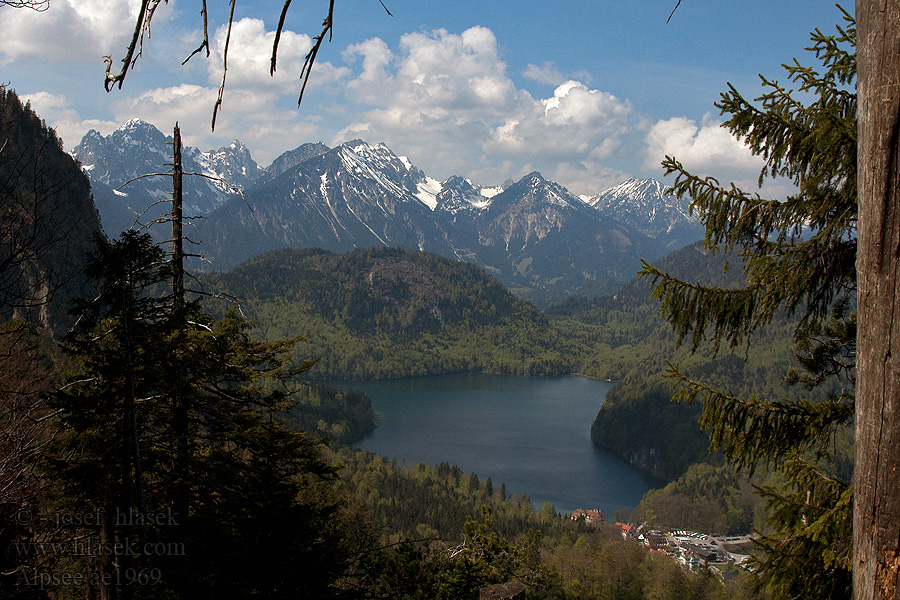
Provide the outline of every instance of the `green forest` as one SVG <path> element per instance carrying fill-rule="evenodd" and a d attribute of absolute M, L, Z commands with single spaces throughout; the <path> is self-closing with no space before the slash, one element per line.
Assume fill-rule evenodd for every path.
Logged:
<path fill-rule="evenodd" d="M 269 252 L 227 272 L 206 274 L 201 278 L 205 291 L 238 299 L 244 313 L 257 324 L 260 340 L 305 335 L 305 351 L 319 360 L 310 375 L 323 379 L 384 379 L 478 371 L 527 375 L 555 375 L 571 372 L 567 356 L 567 343 L 535 306 L 511 294 L 494 279 L 473 265 L 419 252 L 387 248 L 371 248 L 338 256 L 324 251 L 287 249 Z"/>
<path fill-rule="evenodd" d="M 813 100 L 803 105 L 777 84 L 764 80 L 765 95 L 751 103 L 731 87 L 719 104 L 729 129 L 767 159 L 768 173 L 792 178 L 799 191 L 785 202 L 770 201 L 691 173 L 673 158 L 664 163 L 679 196 L 690 196 L 707 229 L 707 239 L 645 266 L 638 278 L 607 298 L 571 298 L 541 312 L 473 265 L 401 248 L 370 248 L 339 255 L 316 249 L 283 249 L 261 255 L 227 272 L 190 275 L 184 271 L 180 212 L 173 198 L 171 249 L 132 229 L 114 240 L 103 235 L 84 175 L 46 124 L 10 90 L 2 87 L 0 169 L 2 221 L 0 363 L 0 510 L 0 598 L 33 600 L 80 598 L 396 598 L 475 599 L 488 585 L 516 583 L 528 598 L 651 599 L 843 598 L 849 593 L 855 367 L 855 95 L 846 88 L 855 76 L 855 26 L 849 14 L 835 36 L 814 33 L 812 48 L 825 73 L 788 65 L 788 74 Z M 574 521 L 547 503 L 536 510 L 527 496 L 509 496 L 503 483 L 449 464 L 408 464 L 351 448 L 376 425 L 366 394 L 332 388 L 321 381 L 399 378 L 469 372 L 539 376 L 573 374 L 616 381 L 590 430 L 592 441 L 667 483 L 613 518 L 636 527 L 644 545 L 611 522 Z M 650 541 L 650 533 L 678 529 L 725 535 L 756 531 L 749 569 L 685 569 Z"/>
<path fill-rule="evenodd" d="M 367 396 L 315 382 L 314 370 L 343 375 L 412 375 L 390 370 L 399 360 L 390 354 L 361 364 L 359 372 L 340 371 L 346 357 L 317 355 L 288 310 L 281 319 L 249 321 L 242 314 L 284 293 L 274 282 L 293 284 L 296 303 L 305 313 L 357 333 L 368 350 L 402 338 L 417 352 L 425 353 L 424 331 L 433 336 L 434 373 L 473 369 L 518 373 L 526 356 L 529 372 L 566 372 L 560 340 L 548 318 L 472 267 L 400 250 L 370 250 L 339 257 L 313 251 L 275 253 L 272 268 L 209 275 L 200 283 L 215 295 L 186 292 L 176 264 L 147 235 L 127 231 L 118 239 L 104 238 L 88 203 L 80 236 L 81 246 L 69 250 L 71 293 L 53 296 L 52 310 L 14 310 L 2 330 L 3 427 L 0 592 L 4 598 L 191 598 L 195 597 L 474 598 L 486 586 L 520 581 L 534 598 L 653 597 L 675 591 L 704 598 L 757 597 L 749 581 L 687 571 L 622 537 L 617 527 L 571 521 L 548 504 L 536 511 L 527 496 L 510 497 L 503 485 L 450 465 L 406 465 L 345 446 L 373 428 L 373 412 Z M 42 156 L 69 178 L 84 178 L 43 122 L 10 91 L 3 90 L 5 136 L 25 128 L 43 144 Z M 24 196 L 58 212 L 79 193 L 57 189 L 34 199 L 33 190 L 7 184 L 3 191 L 8 211 Z M 7 307 L 26 303 L 31 264 L 8 269 Z M 260 299 L 236 306 L 224 300 L 240 276 Z M 30 239 L 53 246 L 53 225 L 26 214 L 36 231 Z M 372 268 L 379 268 L 368 281 L 375 297 L 365 299 L 359 281 L 346 273 Z M 27 176 L 5 160 L 5 182 Z M 300 272 L 318 284 L 306 289 Z M 478 332 L 477 343 L 461 341 Z"/>

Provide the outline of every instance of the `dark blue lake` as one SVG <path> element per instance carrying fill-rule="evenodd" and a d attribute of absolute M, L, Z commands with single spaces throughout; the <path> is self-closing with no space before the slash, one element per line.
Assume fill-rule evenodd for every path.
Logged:
<path fill-rule="evenodd" d="M 410 463 L 454 463 L 466 472 L 476 472 L 481 480 L 491 477 L 496 490 L 504 482 L 509 494 L 528 494 L 536 508 L 549 500 L 559 512 L 571 512 L 578 508 L 600 508 L 609 519 L 618 508 L 634 508 L 648 489 L 660 486 L 660 482 L 642 475 L 620 459 L 594 446 L 589 437 L 590 426 L 612 384 L 578 377 L 539 378 L 478 374 L 458 375 L 384 381 L 345 382 L 338 385 L 364 391 L 370 396 L 376 415 L 376 431 L 356 445 L 360 448 Z"/>

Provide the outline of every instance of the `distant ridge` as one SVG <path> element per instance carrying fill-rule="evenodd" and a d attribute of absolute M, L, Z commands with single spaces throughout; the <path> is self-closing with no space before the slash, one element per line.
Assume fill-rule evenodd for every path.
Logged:
<path fill-rule="evenodd" d="M 663 242 L 666 251 L 672 251 L 690 244 L 702 238 L 704 234 L 704 229 L 698 216 L 692 213 L 690 199 L 685 198 L 679 199 L 674 195 L 665 193 L 666 189 L 661 182 L 651 179 L 640 179 L 632 178 L 595 196 L 590 197 L 585 201 L 602 214 L 618 220 L 633 227 L 646 236 Z"/>
<path fill-rule="evenodd" d="M 560 375 L 571 371 L 564 341 L 535 306 L 509 292 L 492 277 L 471 264 L 422 252 L 393 248 L 370 248 L 339 254 L 313 249 L 282 249 L 268 252 L 227 271 L 202 275 L 203 288 L 241 298 L 243 312 L 259 323 L 260 332 L 271 340 L 305 334 L 307 342 L 298 349 L 307 355 L 322 357 L 309 375 L 318 378 L 391 378 L 478 371 L 531 375 Z"/>
<path fill-rule="evenodd" d="M 569 296 L 607 294 L 633 277 L 642 259 L 650 260 L 703 237 L 695 218 L 691 218 L 686 203 L 663 194 L 662 185 L 652 180 L 632 180 L 589 199 L 590 204 L 536 172 L 498 186 L 482 186 L 457 175 L 440 182 L 421 171 L 406 157 L 397 155 L 385 145 L 355 140 L 330 148 L 320 142 L 302 145 L 277 157 L 268 168 L 260 170 L 240 141 L 211 152 L 185 150 L 186 170 L 193 169 L 232 182 L 243 190 L 244 198 L 233 196 L 230 188 L 201 178 L 186 184 L 186 209 L 206 218 L 189 237 L 204 241 L 200 249 L 209 262 L 195 264 L 196 269 L 227 269 L 263 252 L 282 247 L 320 247 L 337 253 L 370 246 L 411 248 L 469 262 L 486 269 L 516 293 L 544 305 Z M 139 174 L 166 171 L 170 140 L 151 125 L 134 119 L 107 137 L 91 130 L 74 151 L 94 184 L 106 222 L 127 228 L 144 207 L 167 196 L 170 183 L 163 178 L 143 179 L 117 192 L 110 189 Z"/>

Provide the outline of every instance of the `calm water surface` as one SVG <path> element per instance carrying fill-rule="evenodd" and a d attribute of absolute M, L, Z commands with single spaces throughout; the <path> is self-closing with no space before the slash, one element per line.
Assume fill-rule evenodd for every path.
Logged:
<path fill-rule="evenodd" d="M 578 508 L 600 508 L 609 519 L 618 508 L 634 508 L 648 489 L 659 486 L 660 482 L 644 476 L 616 457 L 595 447 L 589 437 L 590 426 L 612 384 L 578 377 L 538 378 L 477 374 L 464 374 L 401 380 L 342 383 L 338 385 L 364 391 L 370 396 L 376 415 L 376 431 L 356 445 L 360 448 L 410 463 L 456 463 L 464 472 L 476 472 L 481 480 L 491 477 L 496 490 L 505 482 L 509 495 L 527 493 L 537 508 L 548 500 L 561 512 L 570 512 Z"/>

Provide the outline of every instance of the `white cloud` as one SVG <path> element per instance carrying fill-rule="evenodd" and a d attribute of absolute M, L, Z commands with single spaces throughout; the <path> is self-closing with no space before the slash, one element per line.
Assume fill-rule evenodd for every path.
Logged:
<path fill-rule="evenodd" d="M 52 0 L 48 10 L 41 12 L 4 8 L 0 21 L 0 64 L 6 64 L 21 57 L 35 56 L 51 60 L 87 60 L 100 62 L 102 56 L 123 53 L 130 37 L 138 11 L 139 0 Z M 162 20 L 166 18 L 165 9 L 161 6 L 155 19 Z"/>
<path fill-rule="evenodd" d="M 212 109 L 217 95 L 217 89 L 190 84 L 150 90 L 135 98 L 123 99 L 116 106 L 116 116 L 122 123 L 130 118 L 140 118 L 153 124 L 166 134 L 170 133 L 177 118 L 186 144 L 205 150 L 222 146 L 238 138 L 248 146 L 254 159 L 262 166 L 266 166 L 281 153 L 319 136 L 317 119 L 302 121 L 297 110 L 276 107 L 277 95 L 265 91 L 233 90 L 227 93 L 225 102 L 220 110 L 215 133 L 210 131 Z"/>
<path fill-rule="evenodd" d="M 386 43 L 379 38 L 373 38 L 360 43 L 350 46 L 342 53 L 343 59 L 349 63 L 355 63 L 357 57 L 362 57 L 362 71 L 349 86 L 357 92 L 364 88 L 365 82 L 385 82 L 388 78 L 387 69 L 394 57 Z"/>
<path fill-rule="evenodd" d="M 311 45 L 309 37 L 284 30 L 280 41 L 278 67 L 275 77 L 269 76 L 269 64 L 274 32 L 266 31 L 262 20 L 242 19 L 233 24 L 225 95 L 217 120 L 215 133 L 210 131 L 211 120 L 221 75 L 221 59 L 224 46 L 224 26 L 219 28 L 211 41 L 212 55 L 201 68 L 207 73 L 197 83 L 186 83 L 143 90 L 135 95 L 117 95 L 111 99 L 110 108 L 116 121 L 82 120 L 64 96 L 41 92 L 29 96 L 39 113 L 61 136 L 70 150 L 89 129 L 93 128 L 107 134 L 132 117 L 146 120 L 168 135 L 178 120 L 186 143 L 205 150 L 227 144 L 238 138 L 251 149 L 254 159 L 264 166 L 281 153 L 309 141 L 324 138 L 319 130 L 321 117 L 296 110 L 296 98 L 300 88 L 299 77 L 304 57 Z M 351 71 L 345 67 L 336 68 L 325 61 L 316 63 L 309 89 L 323 87 L 346 76 Z M 196 36 L 183 35 L 181 44 L 194 46 Z M 87 4 L 101 5 L 95 0 L 87 0 Z M 68 6 L 61 0 L 58 5 Z M 126 83 L 125 92 L 131 89 Z"/>
<path fill-rule="evenodd" d="M 210 130 L 211 115 L 218 90 L 193 84 L 183 84 L 178 86 L 163 88 L 156 88 L 148 90 L 135 97 L 122 98 L 115 103 L 115 113 L 118 120 L 124 122 L 132 118 L 138 118 L 154 124 L 157 128 L 166 133 L 170 132 L 177 119 L 186 136 L 190 136 L 194 132 Z"/>
<path fill-rule="evenodd" d="M 22 96 L 23 101 L 29 101 L 34 112 L 56 130 L 58 136 L 63 140 L 66 150 L 70 150 L 79 143 L 84 134 L 91 129 L 96 129 L 106 136 L 119 126 L 117 122 L 94 119 L 82 120 L 70 104 L 66 96 L 44 92 L 38 92 Z"/>
<path fill-rule="evenodd" d="M 779 199 L 796 192 L 796 188 L 791 181 L 783 178 L 767 179 L 762 188 L 758 188 L 758 177 L 765 161 L 762 157 L 753 155 L 748 147 L 722 126 L 720 122 L 707 113 L 699 124 L 695 121 L 682 117 L 661 120 L 651 126 L 645 137 L 645 169 L 655 169 L 661 173 L 660 164 L 666 155 L 673 156 L 695 175 L 716 177 L 724 186 L 733 183 L 746 192 L 755 192 L 769 198 Z"/>
<path fill-rule="evenodd" d="M 693 172 L 720 177 L 727 181 L 757 176 L 763 164 L 762 158 L 752 155 L 751 150 L 707 114 L 699 125 L 695 121 L 682 117 L 676 117 L 666 120 L 661 120 L 652 126 L 646 135 L 645 168 L 657 168 L 666 155 L 673 156 Z"/>
<path fill-rule="evenodd" d="M 284 29 L 280 35 L 275 75 L 270 75 L 270 67 L 275 31 L 267 31 L 262 19 L 244 18 L 233 23 L 228 52 L 228 66 L 226 86 L 226 93 L 232 89 L 257 89 L 264 88 L 266 92 L 278 91 L 282 93 L 299 94 L 300 86 L 299 80 L 305 57 L 312 46 L 312 39 L 307 34 L 300 34 Z M 228 29 L 224 24 L 215 32 L 212 55 L 208 63 L 210 83 L 217 86 L 221 83 L 223 57 Z M 316 61 L 310 81 L 309 88 L 336 81 L 349 74 L 349 69 L 337 68 L 325 61 Z"/>
<path fill-rule="evenodd" d="M 359 136 L 371 142 L 384 141 L 397 151 L 419 159 L 420 167 L 437 178 L 461 173 L 483 183 L 496 183 L 537 168 L 549 176 L 579 176 L 559 183 L 581 185 L 593 176 L 608 178 L 611 171 L 603 165 L 630 129 L 631 104 L 575 81 L 562 81 L 551 98 L 537 99 L 526 91 L 517 88 L 507 73 L 495 35 L 485 27 L 474 27 L 456 35 L 443 30 L 404 35 L 396 52 L 377 37 L 347 48 L 343 59 L 355 66 L 356 74 L 347 84 L 350 99 L 373 108 L 339 132 L 332 144 Z M 556 80 L 559 73 L 548 64 L 533 71 L 533 75 Z"/>
<path fill-rule="evenodd" d="M 444 118 L 448 112 L 466 112 L 468 117 L 492 115 L 497 111 L 511 108 L 516 96 L 515 87 L 506 74 L 506 65 L 499 59 L 497 42 L 492 32 L 484 27 L 473 27 L 460 34 L 451 34 L 442 29 L 428 34 L 412 32 L 401 37 L 399 55 L 394 55 L 382 40 L 374 39 L 349 47 L 344 54 L 346 61 L 362 57 L 363 72 L 349 83 L 350 96 L 354 100 L 385 109 L 400 109 L 417 120 L 427 121 L 436 118 Z"/>
<path fill-rule="evenodd" d="M 582 158 L 604 159 L 609 157 L 629 130 L 628 119 L 632 109 L 630 103 L 623 101 L 608 93 L 590 89 L 580 82 L 567 81 L 556 88 L 553 97 L 537 101 L 523 106 L 524 110 L 493 130 L 491 136 L 484 144 L 486 152 L 574 160 Z"/>
<path fill-rule="evenodd" d="M 552 62 L 546 62 L 541 66 L 532 64 L 528 64 L 526 69 L 522 73 L 524 78 L 543 84 L 557 86 L 565 82 L 567 79 Z"/>
<path fill-rule="evenodd" d="M 603 162 L 597 161 L 586 160 L 578 162 L 559 162 L 555 167 L 544 172 L 545 177 L 553 181 L 564 182 L 569 191 L 577 195 L 593 195 L 617 185 L 633 176 L 618 169 L 607 167 Z"/>

